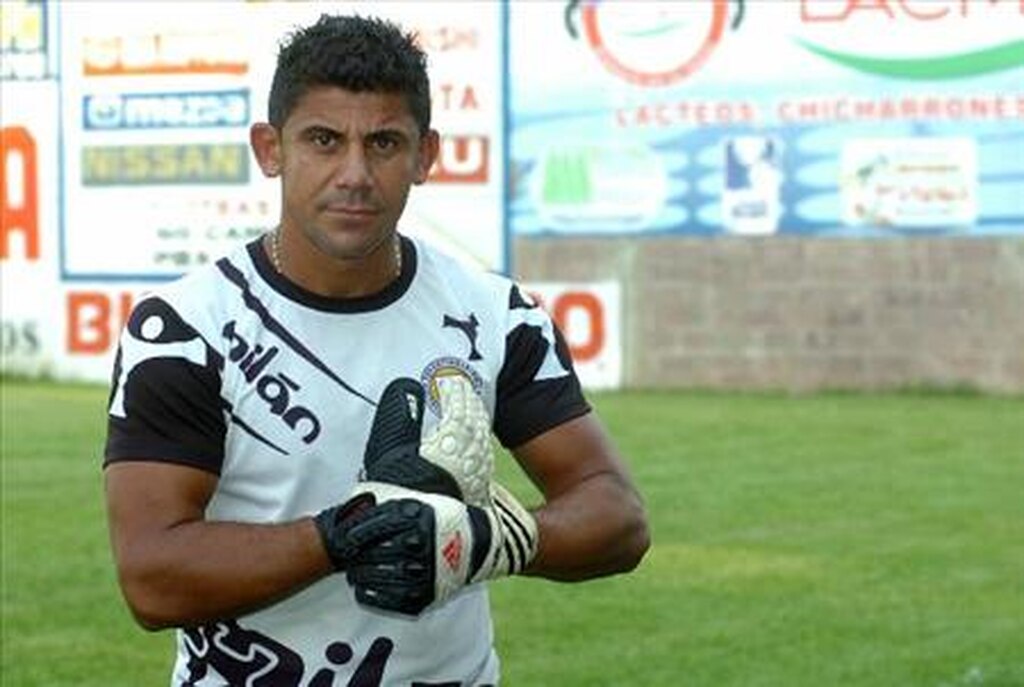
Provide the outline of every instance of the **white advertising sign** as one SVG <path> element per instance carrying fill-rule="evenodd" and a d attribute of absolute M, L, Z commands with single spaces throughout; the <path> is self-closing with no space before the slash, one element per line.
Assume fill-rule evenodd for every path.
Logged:
<path fill-rule="evenodd" d="M 282 1 L 195 3 L 165 2 L 71 2 L 3 0 L 0 63 L 0 289 L 2 300 L 2 372 L 106 383 L 111 373 L 118 335 L 132 306 L 152 285 L 178 276 L 273 228 L 279 213 L 277 183 L 263 179 L 248 147 L 248 127 L 266 118 L 266 99 L 281 37 L 329 12 L 385 16 L 417 35 L 428 56 L 433 94 L 433 126 L 442 133 L 442 155 L 427 184 L 413 190 L 400 227 L 486 269 L 507 270 L 502 199 L 504 189 L 502 6 L 496 2 L 306 2 Z"/>
<path fill-rule="evenodd" d="M 401 227 L 406 233 L 424 236 L 463 258 L 487 268 L 505 270 L 503 218 L 501 13 L 498 3 L 463 3 L 446 8 L 444 3 L 306 3 L 302 2 L 200 3 L 187 13 L 173 2 L 115 3 L 90 2 L 61 4 L 62 48 L 61 108 L 65 161 L 62 189 L 68 212 L 61 232 L 64 244 L 62 273 L 73 279 L 171 278 L 217 258 L 241 241 L 251 240 L 274 226 L 279 215 L 277 182 L 263 178 L 248 147 L 249 125 L 266 119 L 266 101 L 281 37 L 329 10 L 384 15 L 419 35 L 430 61 L 435 126 L 442 134 L 441 156 L 427 185 L 414 189 Z"/>
<path fill-rule="evenodd" d="M 978 177 L 976 144 L 972 138 L 939 138 L 855 139 L 844 144 L 841 157 L 843 214 L 845 223 L 852 225 L 866 224 L 907 228 L 929 228 L 937 225 L 969 226 L 976 222 Z"/>

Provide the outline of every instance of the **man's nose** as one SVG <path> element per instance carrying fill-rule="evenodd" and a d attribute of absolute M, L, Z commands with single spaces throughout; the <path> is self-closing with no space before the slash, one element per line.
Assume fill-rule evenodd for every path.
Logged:
<path fill-rule="evenodd" d="M 372 172 L 366 151 L 361 146 L 349 146 L 339 161 L 334 176 L 334 184 L 339 187 L 346 188 L 355 188 L 364 187 L 370 184 L 372 179 Z"/>

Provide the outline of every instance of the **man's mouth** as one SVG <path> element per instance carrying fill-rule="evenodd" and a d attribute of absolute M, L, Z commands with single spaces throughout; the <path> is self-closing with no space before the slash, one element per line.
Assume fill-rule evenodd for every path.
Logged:
<path fill-rule="evenodd" d="M 326 213 L 335 214 L 339 214 L 343 215 L 367 217 L 377 214 L 377 209 L 371 206 L 344 204 L 329 204 L 325 206 Z"/>

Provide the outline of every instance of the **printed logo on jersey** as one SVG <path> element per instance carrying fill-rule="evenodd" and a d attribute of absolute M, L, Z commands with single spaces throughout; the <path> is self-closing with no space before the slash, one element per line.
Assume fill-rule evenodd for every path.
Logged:
<path fill-rule="evenodd" d="M 232 685 L 279 685 L 283 687 L 343 687 L 335 679 L 340 673 L 343 680 L 347 671 L 338 669 L 350 663 L 355 655 L 352 646 L 344 642 L 333 642 L 324 648 L 325 665 L 313 673 L 314 666 L 307 667 L 298 652 L 262 633 L 242 627 L 234 619 L 209 625 L 183 629 L 184 646 L 188 656 L 186 685 L 207 684 L 206 680 L 218 679 Z M 343 685 L 370 687 L 381 686 L 385 668 L 394 648 L 394 641 L 386 637 L 377 637 Z M 303 681 L 309 672 L 310 682 Z"/>
<path fill-rule="evenodd" d="M 468 357 L 469 361 L 477 361 L 482 359 L 482 356 L 477 349 L 476 344 L 478 333 L 479 322 L 474 313 L 471 312 L 466 320 L 460 320 L 445 313 L 443 320 L 443 327 L 448 328 L 454 328 L 462 332 L 468 339 L 470 346 L 470 351 Z"/>
<path fill-rule="evenodd" d="M 440 417 L 441 413 L 439 398 L 439 388 L 449 379 L 456 376 L 465 377 L 471 384 L 477 395 L 483 396 L 484 381 L 480 374 L 466 361 L 460 358 L 447 356 L 435 359 L 425 367 L 420 377 L 420 381 L 426 392 L 426 403 L 429 408 L 436 416 Z"/>
<path fill-rule="evenodd" d="M 265 305 L 254 295 L 244 274 L 225 257 L 217 261 L 216 265 L 226 279 L 240 290 L 242 298 L 249 310 L 258 317 L 262 326 L 281 341 L 290 351 L 327 377 L 347 392 L 373 407 L 377 404 L 370 398 L 353 387 L 332 370 L 270 314 Z"/>
<path fill-rule="evenodd" d="M 282 372 L 267 368 L 280 351 L 275 345 L 265 350 L 259 343 L 252 344 L 244 339 L 236 330 L 236 323 L 233 319 L 224 325 L 221 335 L 231 343 L 228 358 L 242 373 L 247 383 L 254 386 L 257 394 L 267 405 L 271 414 L 278 417 L 292 430 L 299 434 L 304 443 L 311 444 L 321 433 L 321 421 L 312 411 L 296 403 L 293 398 L 299 396 L 301 385 Z"/>
<path fill-rule="evenodd" d="M 121 349 L 115 374 L 115 386 L 110 405 L 110 414 L 117 417 L 126 417 L 125 402 L 125 387 L 134 368 L 149 359 L 178 359 L 199 367 L 208 366 L 212 357 L 216 363 L 216 353 L 207 346 L 196 330 L 186 323 L 168 303 L 158 298 L 149 298 L 139 303 L 126 324 L 126 334 L 137 342 L 137 346 Z"/>
<path fill-rule="evenodd" d="M 520 287 L 517 283 L 511 289 L 509 305 L 510 310 L 527 309 L 537 309 L 539 305 L 534 295 Z"/>

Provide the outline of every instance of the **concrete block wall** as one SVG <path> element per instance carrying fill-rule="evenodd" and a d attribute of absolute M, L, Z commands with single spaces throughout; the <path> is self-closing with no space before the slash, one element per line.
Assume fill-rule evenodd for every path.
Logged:
<path fill-rule="evenodd" d="M 517 238 L 513 245 L 513 273 L 523 281 L 589 281 L 616 279 L 622 284 L 624 385 L 633 388 L 693 388 L 810 391 L 828 389 L 967 388 L 996 393 L 1024 393 L 1024 238 L 911 237 L 886 239 L 766 238 L 614 238 Z"/>

